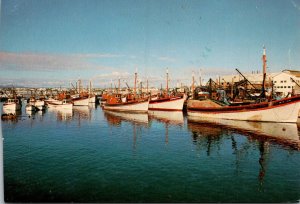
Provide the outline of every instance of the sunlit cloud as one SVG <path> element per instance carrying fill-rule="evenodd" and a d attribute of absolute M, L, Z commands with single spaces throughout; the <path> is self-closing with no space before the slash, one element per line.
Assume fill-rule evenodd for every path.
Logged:
<path fill-rule="evenodd" d="M 102 53 L 88 53 L 84 54 L 74 54 L 70 56 L 81 58 L 115 58 L 124 57 L 125 55 L 118 54 Z"/>
<path fill-rule="evenodd" d="M 30 77 L 32 78 L 6 78 L 0 77 L 0 82 L 1 80 L 0 86 L 15 87 L 61 87 L 69 87 L 69 81 L 65 80 L 53 79 L 46 79 L 48 80 L 38 78 L 34 77 L 36 78 Z"/>

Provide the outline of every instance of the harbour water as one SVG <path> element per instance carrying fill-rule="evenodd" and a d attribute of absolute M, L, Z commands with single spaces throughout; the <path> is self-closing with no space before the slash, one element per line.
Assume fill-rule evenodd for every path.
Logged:
<path fill-rule="evenodd" d="M 299 202 L 300 196 L 300 138 L 299 124 L 254 123 L 227 121 L 200 121 L 194 118 L 190 118 L 180 112 L 151 112 L 147 114 L 129 114 L 109 112 L 105 112 L 98 106 L 92 105 L 88 107 L 76 107 L 71 111 L 54 111 L 49 109 L 43 112 L 37 112 L 31 115 L 25 112 L 24 106 L 17 120 L 2 121 L 2 127 L 4 154 L 4 190 L 6 202 L 172 202 Z"/>

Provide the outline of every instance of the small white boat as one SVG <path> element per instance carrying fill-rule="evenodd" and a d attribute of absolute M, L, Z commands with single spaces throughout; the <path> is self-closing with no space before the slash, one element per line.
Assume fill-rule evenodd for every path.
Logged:
<path fill-rule="evenodd" d="M 64 101 L 63 99 L 62 104 L 58 104 L 50 102 L 48 102 L 48 108 L 64 109 L 71 109 L 73 108 L 73 104 L 72 103 L 68 103 L 65 99 Z"/>
<path fill-rule="evenodd" d="M 45 102 L 41 100 L 36 100 L 34 106 L 39 110 L 44 110 L 45 108 Z"/>
<path fill-rule="evenodd" d="M 36 98 L 30 98 L 29 103 L 29 104 L 34 106 L 36 109 L 40 110 L 44 110 L 45 108 L 45 101 L 39 100 L 34 99 Z"/>
<path fill-rule="evenodd" d="M 29 104 L 27 104 L 25 108 L 26 111 L 35 111 L 36 109 L 37 108 L 33 105 Z"/>
<path fill-rule="evenodd" d="M 19 100 L 20 99 L 8 99 L 8 101 L 3 104 L 3 110 L 20 110 L 21 108 L 21 104 Z"/>

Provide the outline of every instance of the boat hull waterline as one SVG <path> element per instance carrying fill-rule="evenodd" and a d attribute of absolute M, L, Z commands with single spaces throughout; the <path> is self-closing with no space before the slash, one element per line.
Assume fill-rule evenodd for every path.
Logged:
<path fill-rule="evenodd" d="M 278 122 L 284 122 L 293 123 L 297 122 L 299 109 L 300 109 L 300 97 L 290 97 L 292 98 L 279 100 L 280 101 L 267 102 L 255 105 L 250 105 L 234 107 L 217 107 L 213 108 L 207 107 L 188 107 L 188 112 L 187 112 L 189 116 L 194 116 L 206 118 L 213 118 L 234 120 L 255 121 Z"/>

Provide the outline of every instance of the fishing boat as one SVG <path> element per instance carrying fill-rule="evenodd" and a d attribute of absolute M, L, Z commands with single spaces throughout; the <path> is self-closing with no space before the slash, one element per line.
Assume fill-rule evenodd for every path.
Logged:
<path fill-rule="evenodd" d="M 3 105 L 3 110 L 20 110 L 21 108 L 21 104 L 20 100 L 15 98 L 16 99 L 11 99 L 13 98 L 9 99 L 8 98 L 7 103 L 6 101 Z"/>
<path fill-rule="evenodd" d="M 32 96 L 29 100 L 28 106 L 29 105 L 30 105 L 34 106 L 34 110 L 35 108 L 39 110 L 44 110 L 45 108 L 45 101 L 33 98 Z"/>
<path fill-rule="evenodd" d="M 181 111 L 183 110 L 183 106 L 186 99 L 186 95 L 184 94 L 180 96 L 173 95 L 169 95 L 168 90 L 169 89 L 168 84 L 169 79 L 168 74 L 168 70 L 167 68 L 166 75 L 166 93 L 159 96 L 157 96 L 151 97 L 151 99 L 149 103 L 149 110 L 171 111 Z"/>
<path fill-rule="evenodd" d="M 26 111 L 35 111 L 36 109 L 37 108 L 33 105 L 29 104 L 27 104 L 25 108 Z"/>
<path fill-rule="evenodd" d="M 296 96 L 285 98 L 279 100 L 271 99 L 267 99 L 265 93 L 266 64 L 266 53 L 264 47 L 263 54 L 263 77 L 262 90 L 257 102 L 248 104 L 244 103 L 237 104 L 229 103 L 224 96 L 221 97 L 226 99 L 223 104 L 219 102 L 221 101 L 210 99 L 200 100 L 188 100 L 187 107 L 187 114 L 190 116 L 195 116 L 203 118 L 209 118 L 226 119 L 233 120 L 256 121 L 279 122 L 296 123 L 298 118 L 298 113 L 300 109 L 300 96 Z M 223 91 L 218 93 L 225 93 Z"/>
<path fill-rule="evenodd" d="M 300 109 L 300 96 L 295 96 L 293 97 L 286 98 L 279 100 L 275 100 L 268 102 L 263 102 L 255 104 L 244 105 L 236 106 L 222 106 L 210 99 L 202 101 L 192 100 L 188 100 L 187 108 L 187 112 L 189 116 L 194 116 L 206 118 L 231 119 L 232 120 L 257 121 L 280 122 L 289 122 L 296 123 L 298 118 L 298 113 Z"/>
<path fill-rule="evenodd" d="M 120 94 L 114 94 L 108 95 L 107 100 L 105 104 L 103 104 L 103 109 L 106 110 L 116 111 L 127 112 L 140 112 L 140 113 L 149 111 L 148 110 L 149 103 L 149 99 L 138 96 L 137 95 L 136 91 L 137 75 L 137 70 L 135 73 L 134 94 L 125 94 L 127 95 L 123 96 Z"/>
<path fill-rule="evenodd" d="M 66 101 L 68 100 L 64 99 L 61 104 L 51 103 L 53 102 L 48 102 L 48 108 L 64 109 L 71 109 L 73 108 L 73 104 Z"/>

